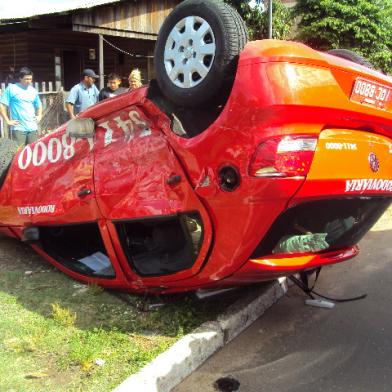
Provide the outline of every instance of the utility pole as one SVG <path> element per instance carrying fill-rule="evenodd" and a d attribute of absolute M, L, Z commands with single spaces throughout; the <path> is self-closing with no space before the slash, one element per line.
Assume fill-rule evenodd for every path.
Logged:
<path fill-rule="evenodd" d="M 269 23 L 269 29 L 268 38 L 271 39 L 272 39 L 272 35 L 273 19 L 272 15 L 273 7 L 273 0 L 269 0 L 268 10 L 269 16 L 269 20 L 268 25 Z"/>
<path fill-rule="evenodd" d="M 262 13 L 266 12 L 266 8 L 267 8 L 266 4 L 268 3 L 268 38 L 272 40 L 273 24 L 273 18 L 272 14 L 273 8 L 273 0 L 248 0 L 250 8 L 253 9 L 258 8 L 258 10 Z"/>

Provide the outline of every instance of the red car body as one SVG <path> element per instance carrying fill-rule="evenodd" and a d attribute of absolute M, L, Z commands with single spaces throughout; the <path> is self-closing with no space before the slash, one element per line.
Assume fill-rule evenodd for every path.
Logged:
<path fill-rule="evenodd" d="M 357 255 L 358 249 L 355 243 L 390 204 L 392 187 L 392 79 L 378 72 L 292 42 L 266 40 L 248 43 L 240 56 L 236 78 L 229 98 L 222 112 L 210 126 L 198 135 L 186 139 L 173 132 L 170 118 L 147 97 L 148 89 L 144 87 L 98 104 L 80 114 L 80 118 L 92 118 L 95 123 L 94 139 L 72 138 L 66 135 L 67 124 L 16 153 L 0 193 L 0 215 L 1 233 L 22 239 L 28 228 L 37 228 L 43 239 L 49 229 L 51 242 L 33 242 L 32 247 L 54 265 L 77 280 L 96 283 L 108 288 L 138 292 L 164 293 L 230 286 L 265 281 L 322 265 L 340 262 Z M 359 228 L 323 251 L 299 252 L 274 251 L 277 241 L 289 234 L 284 229 L 299 215 L 317 227 L 318 216 L 328 224 L 354 203 L 359 212 L 353 221 Z M 175 237 L 181 225 L 172 222 L 187 213 L 203 229 L 195 248 L 194 257 L 173 269 L 149 268 L 145 253 L 154 230 L 152 222 L 163 222 L 159 233 L 172 229 Z M 102 240 L 101 252 L 106 254 L 114 271 L 110 277 L 84 273 L 72 267 L 72 261 L 63 262 L 49 248 L 56 238 L 77 225 L 81 230 L 68 236 L 67 256 L 85 228 L 95 230 Z M 275 148 L 281 140 L 316 140 L 314 150 L 292 151 L 290 146 L 284 156 Z M 145 232 L 137 268 L 128 242 L 141 231 Z M 222 185 L 222 168 L 234 169 L 236 185 L 228 190 Z M 278 155 L 286 172 L 265 173 L 260 168 L 277 165 Z M 179 250 L 165 250 L 174 255 Z"/>

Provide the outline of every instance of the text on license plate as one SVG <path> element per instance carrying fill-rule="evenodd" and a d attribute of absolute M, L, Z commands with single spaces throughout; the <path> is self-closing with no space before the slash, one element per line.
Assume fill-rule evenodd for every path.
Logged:
<path fill-rule="evenodd" d="M 366 104 L 382 109 L 386 108 L 387 104 L 392 96 L 390 87 L 374 82 L 366 80 L 367 79 L 357 78 L 355 81 L 353 89 L 351 95 L 350 100 L 356 102 L 363 104 Z"/>

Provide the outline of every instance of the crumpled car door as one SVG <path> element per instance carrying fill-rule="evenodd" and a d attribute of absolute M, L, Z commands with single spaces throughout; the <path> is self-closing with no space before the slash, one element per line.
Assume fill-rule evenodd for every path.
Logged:
<path fill-rule="evenodd" d="M 194 191 L 181 165 L 170 146 L 165 135 L 151 116 L 147 115 L 141 105 L 133 105 L 108 115 L 96 121 L 94 178 L 97 203 L 104 217 L 109 220 L 108 225 L 124 269 L 132 277 L 143 276 L 153 284 L 159 279 L 164 281 L 180 279 L 197 273 L 206 258 L 211 242 L 212 230 L 208 213 Z"/>

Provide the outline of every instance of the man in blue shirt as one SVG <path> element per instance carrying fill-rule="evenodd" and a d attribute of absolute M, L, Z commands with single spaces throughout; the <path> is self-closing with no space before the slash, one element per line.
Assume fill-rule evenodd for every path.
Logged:
<path fill-rule="evenodd" d="M 66 101 L 66 107 L 69 114 L 71 118 L 75 118 L 76 114 L 84 110 L 98 102 L 99 91 L 95 85 L 95 81 L 99 76 L 91 69 L 85 69 L 82 73 L 82 78 L 81 82 L 76 85 L 72 88 L 68 97 Z"/>
<path fill-rule="evenodd" d="M 14 84 L 9 84 L 1 97 L 0 104 L 0 112 L 6 123 L 10 126 L 11 138 L 16 141 L 19 145 L 23 145 L 31 143 L 37 139 L 37 135 L 38 123 L 42 116 L 42 105 L 36 89 L 32 87 L 33 73 L 29 68 L 23 67 L 19 72 L 19 82 Z"/>

